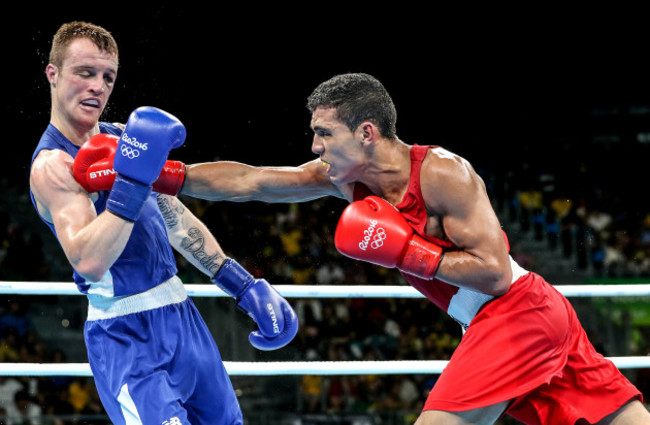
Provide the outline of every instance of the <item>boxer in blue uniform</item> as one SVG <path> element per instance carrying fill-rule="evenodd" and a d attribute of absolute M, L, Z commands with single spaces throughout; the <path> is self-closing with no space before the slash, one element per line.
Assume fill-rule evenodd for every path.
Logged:
<path fill-rule="evenodd" d="M 172 247 L 238 301 L 239 305 L 256 321 L 259 329 L 251 333 L 248 340 L 258 349 L 271 350 L 283 347 L 295 337 L 298 324 L 293 308 L 263 279 L 255 279 L 235 260 L 227 258 L 216 240 L 202 223 L 173 195 L 180 187 L 171 190 L 157 181 L 166 164 L 169 151 L 183 144 L 186 134 L 185 127 L 177 118 L 156 108 L 142 107 L 133 111 L 124 127 L 98 121 L 113 88 L 118 69 L 118 50 L 113 37 L 103 28 L 85 22 L 72 22 L 62 26 L 54 37 L 46 74 L 51 87 L 52 108 L 50 122 L 33 154 L 30 175 L 30 195 L 38 214 L 56 235 L 71 265 L 76 286 L 90 300 L 84 334 L 89 361 L 104 408 L 114 424 L 243 424 L 241 410 L 213 338 L 179 278 Z M 112 166 L 108 182 L 100 189 L 90 183 L 95 163 L 105 161 L 109 155 Z"/>

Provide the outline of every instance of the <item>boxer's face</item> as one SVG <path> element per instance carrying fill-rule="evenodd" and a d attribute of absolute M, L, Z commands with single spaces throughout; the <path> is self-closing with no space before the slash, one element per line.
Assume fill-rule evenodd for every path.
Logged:
<path fill-rule="evenodd" d="M 314 133 L 311 151 L 320 156 L 327 168 L 327 173 L 333 183 L 338 184 L 354 182 L 358 179 L 365 163 L 365 155 L 360 138 L 343 123 L 336 118 L 336 110 L 332 108 L 318 108 L 312 113 L 311 127 Z"/>
<path fill-rule="evenodd" d="M 59 68 L 48 64 L 47 75 L 53 87 L 53 107 L 58 119 L 62 119 L 76 127 L 86 127 L 91 128 L 96 125 L 105 107 L 112 92 L 117 74 L 118 60 L 116 55 L 101 51 L 89 39 L 81 38 L 72 42 L 68 47 L 63 63 Z"/>

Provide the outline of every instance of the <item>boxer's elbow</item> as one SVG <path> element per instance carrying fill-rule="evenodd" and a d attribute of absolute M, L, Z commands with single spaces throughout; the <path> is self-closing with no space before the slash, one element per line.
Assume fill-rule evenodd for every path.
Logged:
<path fill-rule="evenodd" d="M 486 283 L 482 291 L 482 292 L 496 297 L 504 295 L 507 293 L 510 287 L 510 282 L 501 278 L 494 277 L 494 279 Z"/>
<path fill-rule="evenodd" d="M 510 268 L 502 265 L 499 263 L 495 263 L 487 266 L 481 280 L 481 284 L 480 291 L 486 294 L 494 296 L 501 296 L 506 294 L 510 287 L 512 279 L 512 272 Z"/>
<path fill-rule="evenodd" d="M 98 259 L 90 258 L 71 260 L 71 264 L 75 271 L 87 281 L 92 282 L 96 282 L 100 281 L 109 269 L 104 262 Z"/>

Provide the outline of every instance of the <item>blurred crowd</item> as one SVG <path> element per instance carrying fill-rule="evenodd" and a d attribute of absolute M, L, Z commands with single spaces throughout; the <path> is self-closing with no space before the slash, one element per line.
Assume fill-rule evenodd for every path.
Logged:
<path fill-rule="evenodd" d="M 107 423 L 104 419 L 105 414 L 98 397 L 92 378 L 84 377 L 50 376 L 0 376 L 0 423 L 8 425 L 60 425 L 78 423 L 77 418 L 85 417 L 84 423 L 101 425 Z M 59 348 L 50 347 L 41 340 L 39 332 L 29 315 L 29 308 L 33 303 L 25 296 L 12 296 L 1 300 L 0 307 L 0 363 L 67 363 L 67 354 Z"/>
<path fill-rule="evenodd" d="M 530 232 L 536 241 L 546 241 L 548 251 L 559 250 L 564 258 L 574 260 L 576 268 L 588 272 L 588 277 L 593 279 L 646 278 L 650 276 L 650 209 L 638 209 L 619 199 L 613 193 L 596 190 L 587 195 L 583 194 L 577 195 L 555 190 L 556 185 L 553 176 L 542 174 L 535 183 L 517 190 L 508 197 L 503 217 L 511 222 L 517 222 L 523 232 Z M 520 259 L 524 266 L 535 267 L 534 253 L 526 253 Z"/>

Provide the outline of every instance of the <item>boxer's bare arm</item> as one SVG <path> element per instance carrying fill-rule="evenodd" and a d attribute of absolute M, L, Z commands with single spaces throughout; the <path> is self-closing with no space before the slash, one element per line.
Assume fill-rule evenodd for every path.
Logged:
<path fill-rule="evenodd" d="M 421 178 L 422 193 L 430 215 L 436 215 L 445 235 L 459 250 L 446 252 L 435 277 L 454 285 L 471 288 L 490 295 L 501 295 L 507 291 L 511 283 L 512 273 L 507 247 L 501 226 L 493 209 L 482 180 L 467 161 L 443 149 L 439 148 L 429 153 L 423 167 Z"/>
<path fill-rule="evenodd" d="M 65 254 L 73 268 L 89 281 L 98 281 L 122 253 L 134 225 L 108 212 L 97 215 L 92 201 L 89 195 L 75 180 L 72 173 L 73 158 L 65 152 L 58 150 L 45 150 L 38 155 L 33 164 L 30 176 L 30 186 L 40 214 L 55 227 L 56 233 Z"/>
<path fill-rule="evenodd" d="M 320 160 L 314 160 L 296 167 L 256 167 L 236 162 L 224 161 L 188 165 L 184 186 L 181 193 L 198 198 L 214 201 L 223 200 L 241 202 L 253 200 L 267 202 L 303 202 L 327 196 L 344 197 L 340 189 L 330 181 Z"/>
<path fill-rule="evenodd" d="M 162 194 L 157 194 L 157 202 L 165 223 L 171 245 L 192 264 L 209 277 L 213 277 L 226 259 L 226 255 L 216 239 L 203 223 L 187 208 L 183 204 L 180 200 L 173 196 Z"/>

